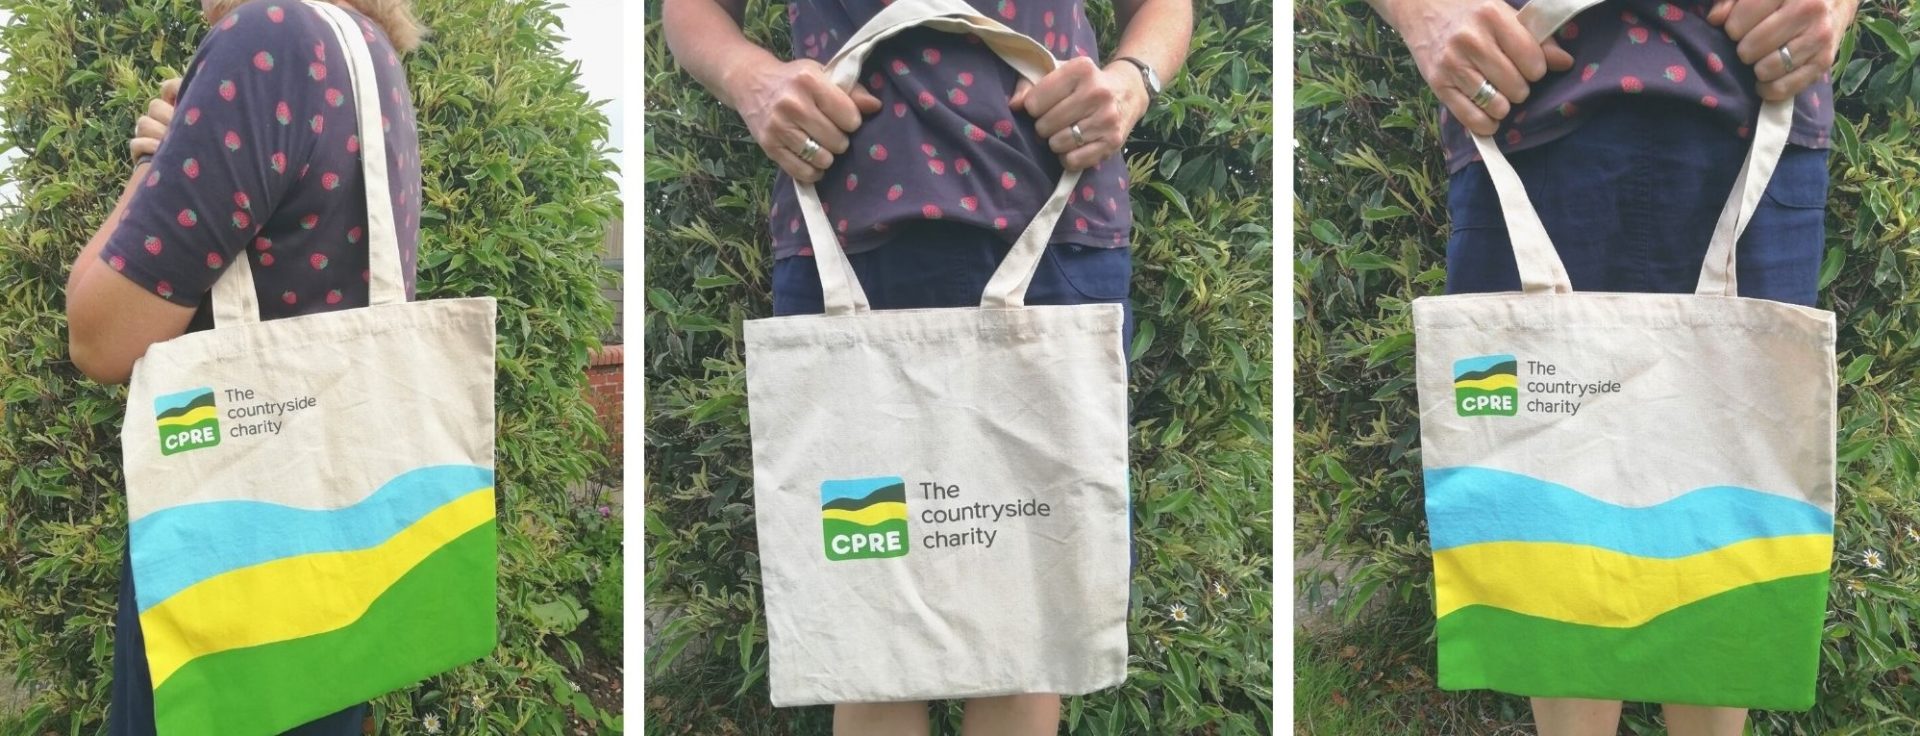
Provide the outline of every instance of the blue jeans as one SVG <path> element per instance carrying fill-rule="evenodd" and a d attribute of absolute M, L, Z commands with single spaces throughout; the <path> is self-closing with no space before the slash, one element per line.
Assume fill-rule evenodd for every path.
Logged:
<path fill-rule="evenodd" d="M 1686 293 L 1694 291 L 1710 236 L 1751 143 L 1688 106 L 1652 104 L 1600 112 L 1574 133 L 1541 146 L 1509 155 L 1577 291 Z M 1828 176 L 1825 150 L 1788 145 L 1763 198 L 1736 247 L 1739 295 L 1813 306 L 1823 249 Z M 1463 293 L 1519 290 L 1519 279 L 1500 206 L 1484 164 L 1476 161 L 1452 175 L 1447 199 L 1454 226 L 1447 252 L 1447 292 Z"/>
<path fill-rule="evenodd" d="M 882 246 L 848 256 L 872 309 L 949 308 L 979 305 L 985 286 L 1010 247 L 994 233 L 976 227 L 928 220 L 902 228 Z M 1128 248 L 1098 248 L 1076 244 L 1056 243 L 1049 246 L 1036 271 L 1027 294 L 1027 305 L 1065 305 L 1114 302 L 1123 305 L 1123 355 L 1132 340 L 1135 319 L 1130 301 L 1131 254 Z M 772 280 L 774 315 L 817 314 L 824 311 L 822 289 L 814 257 L 796 256 L 775 261 Z M 1138 559 L 1129 533 L 1130 567 Z"/>

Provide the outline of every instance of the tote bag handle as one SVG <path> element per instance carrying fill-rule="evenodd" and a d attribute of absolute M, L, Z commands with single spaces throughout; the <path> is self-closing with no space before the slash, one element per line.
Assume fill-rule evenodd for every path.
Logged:
<path fill-rule="evenodd" d="M 857 84 L 861 65 L 880 42 L 910 28 L 925 27 L 948 32 L 976 35 L 1025 78 L 1035 82 L 1056 67 L 1057 59 L 1037 42 L 976 11 L 960 0 L 900 0 L 885 8 L 859 29 L 826 65 L 828 80 L 844 90 Z M 1011 308 L 1024 306 L 1026 293 L 1057 223 L 1081 174 L 1068 170 L 985 286 L 981 304 L 982 308 Z M 827 315 L 844 315 L 869 311 L 870 305 L 821 203 L 814 185 L 795 181 L 798 199 L 821 277 L 825 310 Z"/>
<path fill-rule="evenodd" d="M 323 0 L 305 0 L 330 26 L 344 51 L 349 73 L 349 81 L 355 100 L 368 221 L 369 305 L 402 303 L 405 299 L 399 240 L 394 223 L 379 96 L 373 60 L 357 22 L 344 9 Z M 212 287 L 212 311 L 216 327 L 260 322 L 260 308 L 249 261 L 244 252 L 234 260 Z"/>
<path fill-rule="evenodd" d="M 1737 296 L 1735 246 L 1763 195 L 1785 145 L 1793 114 L 1793 100 L 1765 101 L 1753 130 L 1753 144 L 1713 232 L 1695 293 L 1702 295 Z M 1510 236 L 1524 292 L 1528 294 L 1572 292 L 1570 279 L 1515 171 L 1490 136 L 1472 136 L 1495 187 Z M 1543 42 L 1564 23 L 1601 0 L 1531 0 L 1518 11 L 1518 19 L 1536 40 Z"/>

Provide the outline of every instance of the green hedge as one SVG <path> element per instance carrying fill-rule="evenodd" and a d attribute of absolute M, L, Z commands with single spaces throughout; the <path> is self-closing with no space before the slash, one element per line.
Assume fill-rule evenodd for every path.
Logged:
<path fill-rule="evenodd" d="M 1133 344 L 1133 486 L 1138 547 L 1129 680 L 1116 690 L 1070 699 L 1065 709 L 1071 734 L 1271 733 L 1271 460 L 1271 3 L 1200 4 L 1192 59 L 1128 147 L 1133 189 L 1138 334 Z M 672 733 L 827 734 L 827 708 L 775 710 L 768 705 L 766 636 L 759 591 L 740 331 L 740 321 L 769 315 L 771 258 L 765 220 L 773 171 L 735 114 L 721 106 L 672 63 L 656 19 L 647 26 L 646 259 L 647 465 L 646 522 L 648 619 L 661 628 L 649 639 L 647 726 Z M 785 54 L 784 6 L 752 1 L 746 13 L 751 37 Z M 1089 3 L 1106 49 L 1113 43 L 1109 4 Z M 1193 620 L 1177 625 L 1168 612 L 1183 604 Z M 658 19 L 659 2 L 650 0 L 647 17 Z"/>
<path fill-rule="evenodd" d="M 1328 565 L 1298 581 L 1303 592 L 1324 592 L 1340 569 L 1344 637 L 1382 665 L 1376 687 L 1402 693 L 1403 715 L 1415 724 L 1456 723 L 1465 732 L 1481 732 L 1525 717 L 1521 698 L 1436 692 L 1433 687 L 1431 563 L 1422 510 L 1408 301 L 1444 288 L 1445 172 L 1436 129 L 1436 105 L 1398 36 L 1358 0 L 1297 4 L 1298 83 L 1295 97 L 1298 200 L 1295 223 L 1296 537 L 1299 550 L 1323 555 Z M 1920 3 L 1863 3 L 1861 18 L 1842 49 L 1825 261 L 1821 272 L 1821 306 L 1838 312 L 1841 376 L 1836 556 L 1816 708 L 1806 714 L 1756 713 L 1755 733 L 1909 733 L 1920 727 L 1920 658 L 1914 614 L 1920 605 L 1920 437 L 1920 373 L 1920 151 L 1913 139 L 1920 96 L 1914 39 L 1920 38 Z M 1650 709 L 1638 707 L 1627 717 L 1634 733 L 1654 733 Z M 1886 559 L 1884 569 L 1870 569 L 1862 560 L 1869 549 Z"/>
<path fill-rule="evenodd" d="M 569 634 L 581 624 L 587 592 L 619 549 L 619 526 L 568 495 L 607 463 L 590 449 L 603 439 L 583 394 L 586 354 L 611 323 L 612 309 L 599 292 L 603 231 L 621 209 L 606 154 L 607 120 L 575 82 L 576 69 L 560 56 L 554 4 L 541 1 L 419 0 L 415 7 L 434 35 L 407 62 L 419 113 L 425 181 L 419 288 L 422 298 L 488 294 L 499 299 L 498 453 L 501 535 L 500 644 L 493 657 L 377 701 L 375 713 L 387 733 L 419 733 L 429 715 L 448 733 L 575 733 L 567 721 L 617 721 L 573 692 L 568 679 L 584 683 L 582 658 L 617 668 L 619 652 L 584 651 Z M 195 0 L 3 0 L 14 19 L 0 33 L 6 83 L 0 95 L 0 141 L 22 157 L 0 176 L 19 187 L 19 199 L 0 214 L 0 395 L 6 414 L 0 429 L 0 660 L 37 692 L 23 723 L 0 720 L 0 732 L 89 732 L 103 719 L 109 690 L 113 604 L 125 534 L 118 432 L 125 392 L 82 380 L 67 359 L 62 290 L 70 262 L 109 209 L 126 177 L 125 137 L 160 82 L 184 69 L 205 28 Z"/>

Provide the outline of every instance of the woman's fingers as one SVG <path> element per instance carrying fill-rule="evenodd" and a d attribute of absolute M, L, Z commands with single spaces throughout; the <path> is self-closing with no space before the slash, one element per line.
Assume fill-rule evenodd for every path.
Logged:
<path fill-rule="evenodd" d="M 150 156 L 156 154 L 159 146 L 159 140 L 155 138 L 143 137 L 137 137 L 129 140 L 129 148 L 131 156 L 136 159 L 142 156 Z"/>
<path fill-rule="evenodd" d="M 776 143 L 775 145 L 763 145 L 763 149 L 778 166 L 795 180 L 807 183 L 814 183 L 820 180 L 833 158 L 832 154 L 824 150 L 816 152 L 810 161 L 801 159 L 798 153 Z"/>
<path fill-rule="evenodd" d="M 1784 76 L 1770 81 L 1759 82 L 1757 90 L 1764 100 L 1775 101 L 1793 98 L 1827 73 L 1825 68 L 1811 64 L 1804 66 L 1799 66 Z"/>
<path fill-rule="evenodd" d="M 1549 38 L 1541 46 L 1548 70 L 1559 72 L 1570 70 L 1574 64 L 1574 60 L 1570 53 L 1564 50 L 1555 39 Z"/>
<path fill-rule="evenodd" d="M 1754 29 L 1781 7 L 1785 0 L 1737 0 L 1728 11 L 1724 26 L 1729 37 L 1736 41 L 1741 41 Z M 1750 65 L 1755 59 L 1742 57 Z"/>
<path fill-rule="evenodd" d="M 168 129 L 167 125 L 156 120 L 149 116 L 143 116 L 136 121 L 135 138 L 150 138 L 157 141 L 165 138 Z"/>
<path fill-rule="evenodd" d="M 146 116 L 155 120 L 163 126 L 170 125 L 174 110 L 174 105 L 160 99 L 155 99 L 150 101 Z"/>
<path fill-rule="evenodd" d="M 1493 135 L 1498 129 L 1498 117 L 1503 117 L 1509 111 L 1506 101 L 1498 96 L 1488 105 L 1489 109 L 1484 110 L 1472 104 L 1467 94 L 1451 86 L 1438 86 L 1434 89 L 1441 101 L 1461 124 L 1472 132 L 1479 135 Z"/>
<path fill-rule="evenodd" d="M 1481 81 L 1490 82 L 1501 95 L 1513 102 L 1524 102 L 1529 93 L 1529 81 L 1507 56 L 1488 39 L 1479 36 L 1457 36 L 1460 45 L 1456 50 L 1458 57 L 1453 65 L 1455 72 L 1453 79 L 1459 88 L 1470 92 L 1478 89 Z M 1533 45 L 1537 53 L 1539 46 Z"/>
<path fill-rule="evenodd" d="M 167 103 L 170 106 L 177 103 L 178 95 L 182 81 L 180 78 L 171 78 L 162 82 L 160 90 L 161 95 L 160 99 Z"/>
<path fill-rule="evenodd" d="M 1494 41 L 1493 53 L 1497 55 L 1521 76 L 1523 84 L 1537 81 L 1544 76 L 1548 68 L 1542 43 L 1536 40 L 1513 16 L 1511 10 L 1497 4 L 1483 5 L 1480 11 Z M 1523 99 L 1503 87 L 1502 91 L 1517 101 Z"/>

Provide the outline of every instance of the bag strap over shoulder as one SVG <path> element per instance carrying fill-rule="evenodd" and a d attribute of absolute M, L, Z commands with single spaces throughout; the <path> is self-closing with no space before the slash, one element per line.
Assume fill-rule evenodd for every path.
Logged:
<path fill-rule="evenodd" d="M 1792 120 L 1793 100 L 1765 101 L 1753 130 L 1753 144 L 1713 233 L 1695 293 L 1703 295 L 1737 296 L 1735 245 L 1758 205 L 1783 150 Z M 1498 194 L 1525 294 L 1572 292 L 1570 279 L 1515 171 L 1490 136 L 1472 136 Z M 1544 42 L 1562 25 L 1601 0 L 1530 0 L 1518 13 L 1519 22 L 1538 40 Z"/>
<path fill-rule="evenodd" d="M 859 29 L 825 66 L 830 82 L 846 90 L 857 84 L 861 65 L 879 43 L 907 29 L 923 27 L 954 33 L 976 35 L 1025 78 L 1035 82 L 1056 67 L 1057 59 L 1037 42 L 976 11 L 961 0 L 899 0 L 885 8 Z M 1048 199 L 1020 236 L 986 286 L 981 303 L 982 308 L 1024 307 L 1026 293 L 1051 236 L 1081 174 L 1070 170 L 1064 174 Z M 822 282 L 826 314 L 843 315 L 870 310 L 868 300 L 831 225 L 813 185 L 795 181 L 795 188 Z"/>
<path fill-rule="evenodd" d="M 369 274 L 369 305 L 402 303 L 405 299 L 403 267 L 392 205 L 377 79 L 374 62 L 358 23 L 344 9 L 323 0 L 305 0 L 329 25 L 343 50 L 355 101 L 368 222 Z M 244 253 L 233 259 L 212 289 L 212 310 L 216 327 L 260 322 L 260 308 L 249 260 Z"/>

